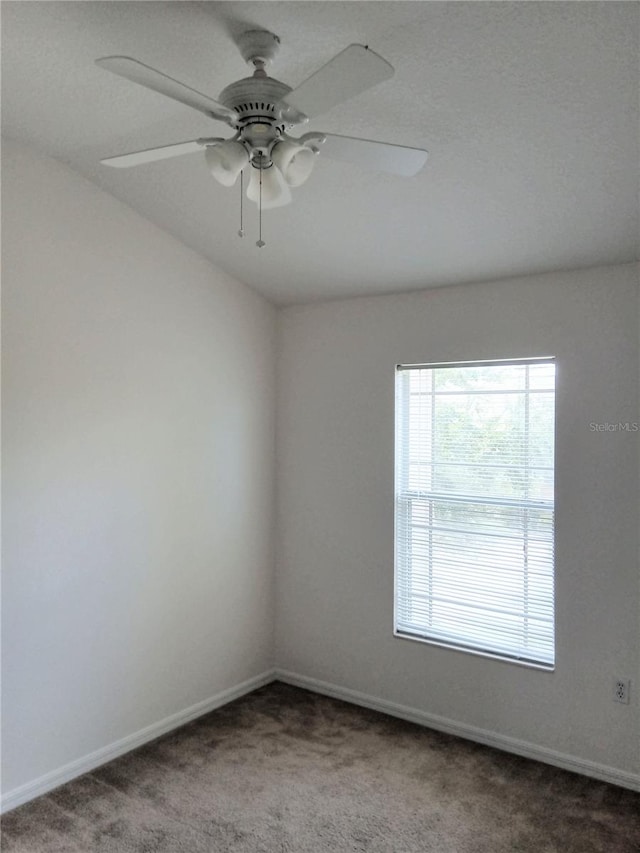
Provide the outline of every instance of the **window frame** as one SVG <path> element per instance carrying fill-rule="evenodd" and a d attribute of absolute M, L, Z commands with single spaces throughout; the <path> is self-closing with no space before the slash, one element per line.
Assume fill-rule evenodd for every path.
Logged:
<path fill-rule="evenodd" d="M 555 497 L 557 421 L 557 360 L 555 356 L 539 356 L 467 361 L 412 364 L 398 363 L 395 368 L 394 421 L 394 561 L 393 634 L 395 638 L 412 641 L 539 670 L 550 672 L 555 671 L 557 660 L 556 637 L 556 608 L 555 597 L 556 575 L 555 547 L 556 525 Z M 399 542 L 398 529 L 401 522 L 399 507 L 399 491 L 398 484 L 401 461 L 398 457 L 399 451 L 399 441 L 398 437 L 400 416 L 398 401 L 399 373 L 412 370 L 433 370 L 450 368 L 536 365 L 545 363 L 554 365 L 553 403 L 554 407 L 553 432 L 553 499 L 549 505 L 552 513 L 551 530 L 551 623 L 553 658 L 550 662 L 515 654 L 510 654 L 494 649 L 481 647 L 470 641 L 448 640 L 429 635 L 428 630 L 423 633 L 414 633 L 398 627 L 399 617 Z M 477 504 L 483 503 L 480 497 Z"/>

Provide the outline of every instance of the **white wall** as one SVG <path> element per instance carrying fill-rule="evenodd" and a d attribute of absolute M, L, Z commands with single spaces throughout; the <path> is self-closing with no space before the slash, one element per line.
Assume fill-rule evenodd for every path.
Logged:
<path fill-rule="evenodd" d="M 275 311 L 263 299 L 217 270 L 181 244 L 62 165 L 6 142 L 3 146 L 2 212 L 4 309 L 4 367 L 3 784 L 5 793 L 264 671 L 273 664 L 273 599 L 272 570 Z"/>
<path fill-rule="evenodd" d="M 591 432 L 590 422 L 638 421 L 637 267 L 629 266 L 284 309 L 279 316 L 277 611 L 272 580 L 275 312 L 263 300 L 64 166 L 6 142 L 3 147 L 3 772 L 4 794 L 265 671 L 272 665 L 274 614 L 277 627 L 276 662 L 283 669 L 624 771 L 638 774 L 639 714 L 638 434 Z M 395 363 L 542 355 L 558 356 L 557 670 L 546 673 L 392 637 L 393 544 L 393 387 Z M 613 675 L 633 678 L 631 706 L 615 705 L 610 699 Z"/>
<path fill-rule="evenodd" d="M 288 308 L 280 314 L 278 430 L 277 663 L 286 670 L 464 724 L 631 774 L 640 772 L 638 505 L 638 433 L 592 432 L 589 423 L 638 422 L 638 268 L 632 265 L 384 297 L 373 297 Z M 394 364 L 536 356 L 558 358 L 557 429 L 557 669 L 550 673 L 393 637 L 393 528 Z M 632 705 L 614 704 L 611 697 L 614 675 L 634 679 Z"/>

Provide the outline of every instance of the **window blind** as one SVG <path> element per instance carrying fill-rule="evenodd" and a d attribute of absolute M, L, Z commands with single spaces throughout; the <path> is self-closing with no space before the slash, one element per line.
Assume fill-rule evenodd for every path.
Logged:
<path fill-rule="evenodd" d="M 554 465 L 555 365 L 552 358 L 521 361 L 398 367 L 396 390 L 396 529 L 395 634 L 549 667 L 554 665 Z"/>

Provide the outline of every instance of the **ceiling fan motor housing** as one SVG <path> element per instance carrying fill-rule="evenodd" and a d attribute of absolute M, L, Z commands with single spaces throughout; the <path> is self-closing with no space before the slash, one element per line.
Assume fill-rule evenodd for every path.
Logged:
<path fill-rule="evenodd" d="M 287 85 L 258 71 L 254 76 L 244 78 L 229 85 L 220 93 L 219 100 L 223 105 L 235 111 L 238 117 L 235 124 L 239 132 L 239 140 L 248 145 L 251 150 L 252 162 L 255 156 L 261 160 L 263 169 L 270 161 L 269 154 L 274 143 L 285 133 L 285 128 L 307 119 L 303 115 L 291 110 L 282 100 L 292 89 Z"/>
<path fill-rule="evenodd" d="M 239 126 L 243 126 L 250 122 L 261 121 L 268 123 L 278 124 L 282 118 L 283 106 L 279 102 L 291 91 L 291 87 L 271 77 L 252 76 L 235 82 L 226 87 L 220 94 L 219 99 L 222 104 L 235 111 L 239 117 L 237 122 Z"/>

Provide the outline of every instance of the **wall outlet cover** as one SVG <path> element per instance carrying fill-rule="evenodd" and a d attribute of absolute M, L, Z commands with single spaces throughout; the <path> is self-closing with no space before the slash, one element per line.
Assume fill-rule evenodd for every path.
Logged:
<path fill-rule="evenodd" d="M 615 678 L 613 684 L 613 700 L 623 704 L 629 704 L 630 698 L 630 683 L 629 679 Z"/>

